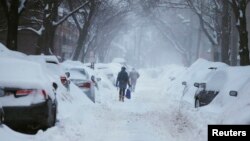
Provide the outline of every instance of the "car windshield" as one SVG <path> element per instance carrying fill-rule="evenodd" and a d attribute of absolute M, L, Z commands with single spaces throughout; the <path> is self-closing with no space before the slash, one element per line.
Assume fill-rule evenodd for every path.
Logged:
<path fill-rule="evenodd" d="M 75 71 L 79 72 L 83 75 L 87 75 L 87 74 L 84 69 L 74 69 L 74 68 L 69 71 Z"/>
<path fill-rule="evenodd" d="M 55 64 L 59 64 L 57 62 L 53 61 L 51 61 L 47 60 L 46 63 Z"/>
<path fill-rule="evenodd" d="M 60 68 L 59 64 L 50 63 L 46 63 L 46 68 L 47 66 L 48 70 L 54 74 L 56 74 L 63 75 L 64 73 L 65 72 L 61 69 Z"/>

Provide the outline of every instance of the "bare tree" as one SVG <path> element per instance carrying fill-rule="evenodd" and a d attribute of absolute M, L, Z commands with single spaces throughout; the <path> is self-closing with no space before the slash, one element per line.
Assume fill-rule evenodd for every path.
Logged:
<path fill-rule="evenodd" d="M 172 9 L 178 9 L 185 10 L 189 8 L 187 4 L 182 1 L 178 1 L 178 2 L 171 0 L 159 0 L 155 1 L 151 0 L 145 1 L 141 0 L 141 3 L 143 8 L 143 12 L 147 14 L 148 20 L 148 21 L 152 23 L 164 38 L 170 42 L 176 51 L 180 53 L 185 61 L 183 62 L 186 66 L 190 65 L 192 59 L 192 55 L 191 46 L 186 45 L 191 43 L 192 42 L 190 39 L 186 40 L 182 40 L 181 38 L 176 39 L 181 36 L 186 36 L 186 33 L 190 35 L 194 31 L 189 30 L 191 26 L 186 26 L 185 19 L 184 17 L 180 15 L 176 16 L 176 20 L 178 19 L 182 28 L 182 35 L 181 35 L 176 31 L 174 30 L 172 25 L 165 21 L 159 16 L 162 16 L 160 10 L 164 10 L 161 8 L 164 8 L 170 11 L 175 11 Z M 182 38 L 185 39 L 187 38 Z"/>
<path fill-rule="evenodd" d="M 89 0 L 91 1 L 88 1 L 86 6 L 84 8 L 84 12 L 82 14 L 84 23 L 79 23 L 78 19 L 74 15 L 73 18 L 76 24 L 79 31 L 79 35 L 77 43 L 77 46 L 73 54 L 72 60 L 79 60 L 80 54 L 83 49 L 84 52 L 85 48 L 85 45 L 87 41 L 87 38 L 89 30 L 91 26 L 91 22 L 95 12 L 98 6 L 98 1 L 94 0 Z M 68 1 L 70 8 L 71 10 L 73 6 L 73 5 L 69 4 L 72 3 L 68 0 Z M 85 54 L 83 53 L 82 55 L 84 56 Z M 83 24 L 83 26 L 80 25 Z"/>
<path fill-rule="evenodd" d="M 104 61 L 110 49 L 110 45 L 113 39 L 117 36 L 122 32 L 124 28 L 126 28 L 128 24 L 125 24 L 125 23 L 124 19 L 129 11 L 130 11 L 128 7 L 127 8 L 126 0 L 122 0 L 118 1 L 114 4 L 113 1 L 105 0 L 107 1 L 100 1 L 99 5 L 95 12 L 95 15 L 92 20 L 87 40 L 84 45 L 84 50 L 80 52 L 84 53 L 81 60 L 85 60 L 88 53 L 93 52 L 94 52 L 94 54 L 98 56 L 99 60 L 100 61 Z"/>
<path fill-rule="evenodd" d="M 221 54 L 222 62 L 226 63 L 226 64 L 230 65 L 229 58 L 229 51 L 230 41 L 231 25 L 231 17 L 230 6 L 228 2 L 224 0 L 222 2 L 222 18 L 221 22 L 222 28 L 221 33 L 222 31 L 221 36 Z"/>
<path fill-rule="evenodd" d="M 55 31 L 57 27 L 65 21 L 74 13 L 86 5 L 86 3 L 82 3 L 73 9 L 60 19 L 59 20 L 58 13 L 58 8 L 62 5 L 62 0 L 37 0 L 33 1 L 23 0 L 1 0 L 1 7 L 3 7 L 3 11 L 7 21 L 8 32 L 7 37 L 7 47 L 13 50 L 17 50 L 17 36 L 18 30 L 29 30 L 36 33 L 39 37 L 38 42 L 39 49 L 37 53 L 53 54 L 54 50 L 54 45 L 53 47 Z M 18 22 L 20 19 L 21 16 L 22 23 L 21 26 Z M 23 6 L 27 3 L 28 7 Z M 24 13 L 24 15 L 20 14 Z M 84 0 L 87 1 L 89 0 Z"/>
<path fill-rule="evenodd" d="M 229 0 L 230 3 L 232 7 L 236 20 L 236 25 L 239 35 L 239 46 L 240 64 L 242 66 L 248 65 L 250 64 L 249 57 L 248 40 L 247 22 L 246 17 L 246 9 L 247 5 L 250 1 L 250 0 Z"/>
<path fill-rule="evenodd" d="M 44 3 L 44 4 L 43 23 L 41 27 L 42 28 L 42 32 L 40 38 L 39 36 L 38 44 L 41 50 L 41 52 L 48 55 L 49 54 L 53 54 L 54 51 L 53 48 L 54 35 L 56 30 L 56 26 L 52 23 L 55 22 L 57 20 L 58 12 L 58 8 L 61 3 L 61 1 L 59 0 L 55 0 L 53 1 L 49 0 L 45 0 Z"/>
<path fill-rule="evenodd" d="M 25 0 L 9 0 L 11 1 L 5 0 L 1 0 L 1 5 L 3 8 L 4 15 L 6 16 L 7 22 L 7 28 L 8 26 L 7 35 L 7 40 L 6 42 L 9 49 L 17 51 L 17 35 L 18 27 L 19 17 L 22 12 L 24 9 Z"/>
<path fill-rule="evenodd" d="M 221 41 L 221 23 L 222 7 L 221 3 L 215 0 L 201 0 L 203 1 L 197 0 L 186 0 L 186 1 L 190 7 L 198 17 L 199 19 L 201 28 L 203 32 L 206 36 L 212 45 L 212 50 L 214 61 L 218 61 L 220 60 L 219 49 Z"/>
<path fill-rule="evenodd" d="M 47 54 L 53 54 L 54 50 L 54 49 L 53 45 L 55 32 L 57 27 L 65 21 L 67 20 L 67 18 L 71 16 L 80 9 L 84 7 L 87 3 L 87 1 L 84 3 L 73 9 L 66 15 L 60 19 L 58 19 L 58 9 L 62 1 L 60 0 L 55 0 L 53 1 L 49 0 L 45 0 L 44 7 L 43 19 L 43 23 L 41 27 L 42 31 L 42 33 L 39 39 L 38 44 L 40 46 L 41 50 L 42 53 Z"/>

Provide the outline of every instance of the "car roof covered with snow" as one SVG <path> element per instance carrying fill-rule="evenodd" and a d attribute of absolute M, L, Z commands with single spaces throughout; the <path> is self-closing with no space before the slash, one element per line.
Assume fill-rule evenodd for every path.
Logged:
<path fill-rule="evenodd" d="M 67 60 L 61 63 L 63 67 L 64 67 L 66 71 L 69 70 L 77 70 L 77 69 L 81 70 L 85 70 L 86 74 L 87 72 L 89 76 L 93 75 L 95 74 L 93 70 L 90 68 L 84 65 L 82 62 L 78 61 Z"/>
<path fill-rule="evenodd" d="M 0 67 L 1 65 L 0 74 L 0 86 L 3 87 L 23 88 L 28 89 L 36 88 L 37 89 L 45 89 L 50 91 L 51 94 L 52 90 L 52 82 L 49 78 L 45 72 L 43 67 L 38 63 L 26 60 L 19 59 L 15 58 L 5 57 L 1 57 L 0 60 Z"/>

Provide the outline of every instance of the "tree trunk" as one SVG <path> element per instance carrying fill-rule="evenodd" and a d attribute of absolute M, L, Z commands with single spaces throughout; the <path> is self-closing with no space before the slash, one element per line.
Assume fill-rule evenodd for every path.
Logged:
<path fill-rule="evenodd" d="M 46 54 L 44 55 L 48 55 L 53 54 L 54 50 L 53 46 L 54 40 L 54 36 L 56 28 L 57 27 L 53 26 L 51 22 L 44 24 L 44 26 L 46 30 L 43 30 L 41 37 L 39 38 L 38 45 L 39 43 L 41 53 Z"/>
<path fill-rule="evenodd" d="M 7 43 L 7 47 L 12 50 L 16 51 L 18 50 L 17 45 L 17 39 L 18 27 L 18 23 L 19 17 L 18 10 L 19 0 L 11 0 L 11 4 L 9 13 L 8 18 L 8 26 Z"/>
<path fill-rule="evenodd" d="M 240 31 L 240 39 L 239 44 L 240 42 L 240 48 L 239 46 L 240 50 L 239 52 L 240 56 L 240 64 L 241 66 L 245 66 L 250 64 L 249 60 L 249 56 L 248 41 L 248 34 L 245 28 L 240 28 L 239 33 Z"/>
<path fill-rule="evenodd" d="M 198 32 L 198 36 L 197 39 L 198 37 L 197 44 L 196 55 L 195 59 L 196 61 L 199 57 L 200 59 L 201 45 L 201 34 L 202 36 L 201 32 L 202 34 L 202 30 L 203 29 L 199 28 Z"/>
<path fill-rule="evenodd" d="M 238 27 L 240 40 L 239 42 L 240 44 L 240 53 L 239 51 L 240 55 L 240 59 L 241 57 L 240 64 L 242 66 L 248 65 L 250 64 L 249 57 L 248 41 L 248 35 L 246 19 L 245 8 L 244 10 L 242 9 L 243 14 L 242 18 L 239 18 L 240 22 L 240 26 Z"/>
<path fill-rule="evenodd" d="M 83 47 L 84 49 L 84 43 L 88 33 L 87 33 L 89 25 L 89 24 L 86 20 L 86 24 L 85 22 L 82 32 L 81 30 L 78 38 L 77 45 L 77 46 L 75 50 L 73 55 L 74 55 L 72 59 L 73 60 L 78 60 L 80 55 L 80 53 L 82 49 Z"/>
<path fill-rule="evenodd" d="M 237 66 L 238 64 L 238 58 L 237 60 L 238 52 L 237 48 L 238 44 L 237 46 L 238 42 L 238 34 L 237 30 L 235 26 L 232 26 L 231 32 L 230 47 L 230 65 L 233 66 Z M 232 15 L 231 20 L 231 25 L 234 25 L 236 23 L 235 16 Z"/>
<path fill-rule="evenodd" d="M 49 55 L 54 53 L 54 37 L 56 29 L 57 26 L 53 25 L 53 21 L 56 21 L 58 14 L 58 8 L 60 1 L 56 0 L 57 1 L 47 1 L 46 5 L 48 5 L 48 8 L 44 10 L 43 26 L 44 30 L 43 28 L 42 34 L 39 39 L 38 42 L 38 44 L 40 48 L 41 53 L 46 54 L 44 55 Z"/>
<path fill-rule="evenodd" d="M 213 58 L 214 63 L 215 62 L 219 62 L 220 60 L 219 46 L 215 44 L 213 45 L 212 46 L 213 50 L 212 48 Z"/>
<path fill-rule="evenodd" d="M 230 36 L 230 29 L 231 31 L 230 27 L 231 27 L 230 23 L 230 19 L 229 4 L 228 2 L 224 0 L 223 3 L 223 7 L 222 24 L 222 33 L 221 48 L 222 46 L 221 52 L 222 62 L 223 62 L 229 65 L 229 46 L 230 40 L 229 42 Z"/>
<path fill-rule="evenodd" d="M 245 0 L 237 1 L 236 3 L 236 0 L 233 0 L 232 3 L 232 7 L 234 11 L 235 16 L 237 21 L 235 22 L 237 22 L 236 26 L 238 30 L 239 34 L 239 46 L 240 64 L 241 66 L 245 66 L 250 64 L 249 57 L 248 40 L 247 24 L 246 21 L 246 11 L 247 1 Z"/>
<path fill-rule="evenodd" d="M 77 46 L 74 52 L 72 60 L 77 60 L 79 59 L 80 53 L 81 51 L 85 51 L 85 45 L 88 33 L 88 31 L 90 27 L 91 20 L 94 14 L 95 9 L 96 7 L 95 2 L 93 2 L 91 1 L 90 13 L 89 14 L 87 20 L 86 20 L 84 25 L 82 31 L 80 31 L 80 34 L 78 39 Z"/>

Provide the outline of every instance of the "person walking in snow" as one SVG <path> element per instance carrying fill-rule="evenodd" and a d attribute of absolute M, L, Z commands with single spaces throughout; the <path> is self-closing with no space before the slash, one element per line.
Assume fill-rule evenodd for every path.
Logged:
<path fill-rule="evenodd" d="M 125 91 L 127 87 L 128 84 L 130 88 L 130 85 L 131 87 L 129 80 L 128 73 L 126 72 L 126 68 L 123 66 L 121 69 L 121 70 L 118 74 L 116 82 L 116 86 L 119 87 L 119 101 L 125 102 L 124 101 Z"/>
<path fill-rule="evenodd" d="M 136 85 L 137 81 L 137 80 L 140 76 L 140 74 L 134 69 L 136 68 L 132 68 L 132 70 L 129 74 L 129 78 L 131 83 L 132 92 L 136 91 L 135 90 Z"/>

